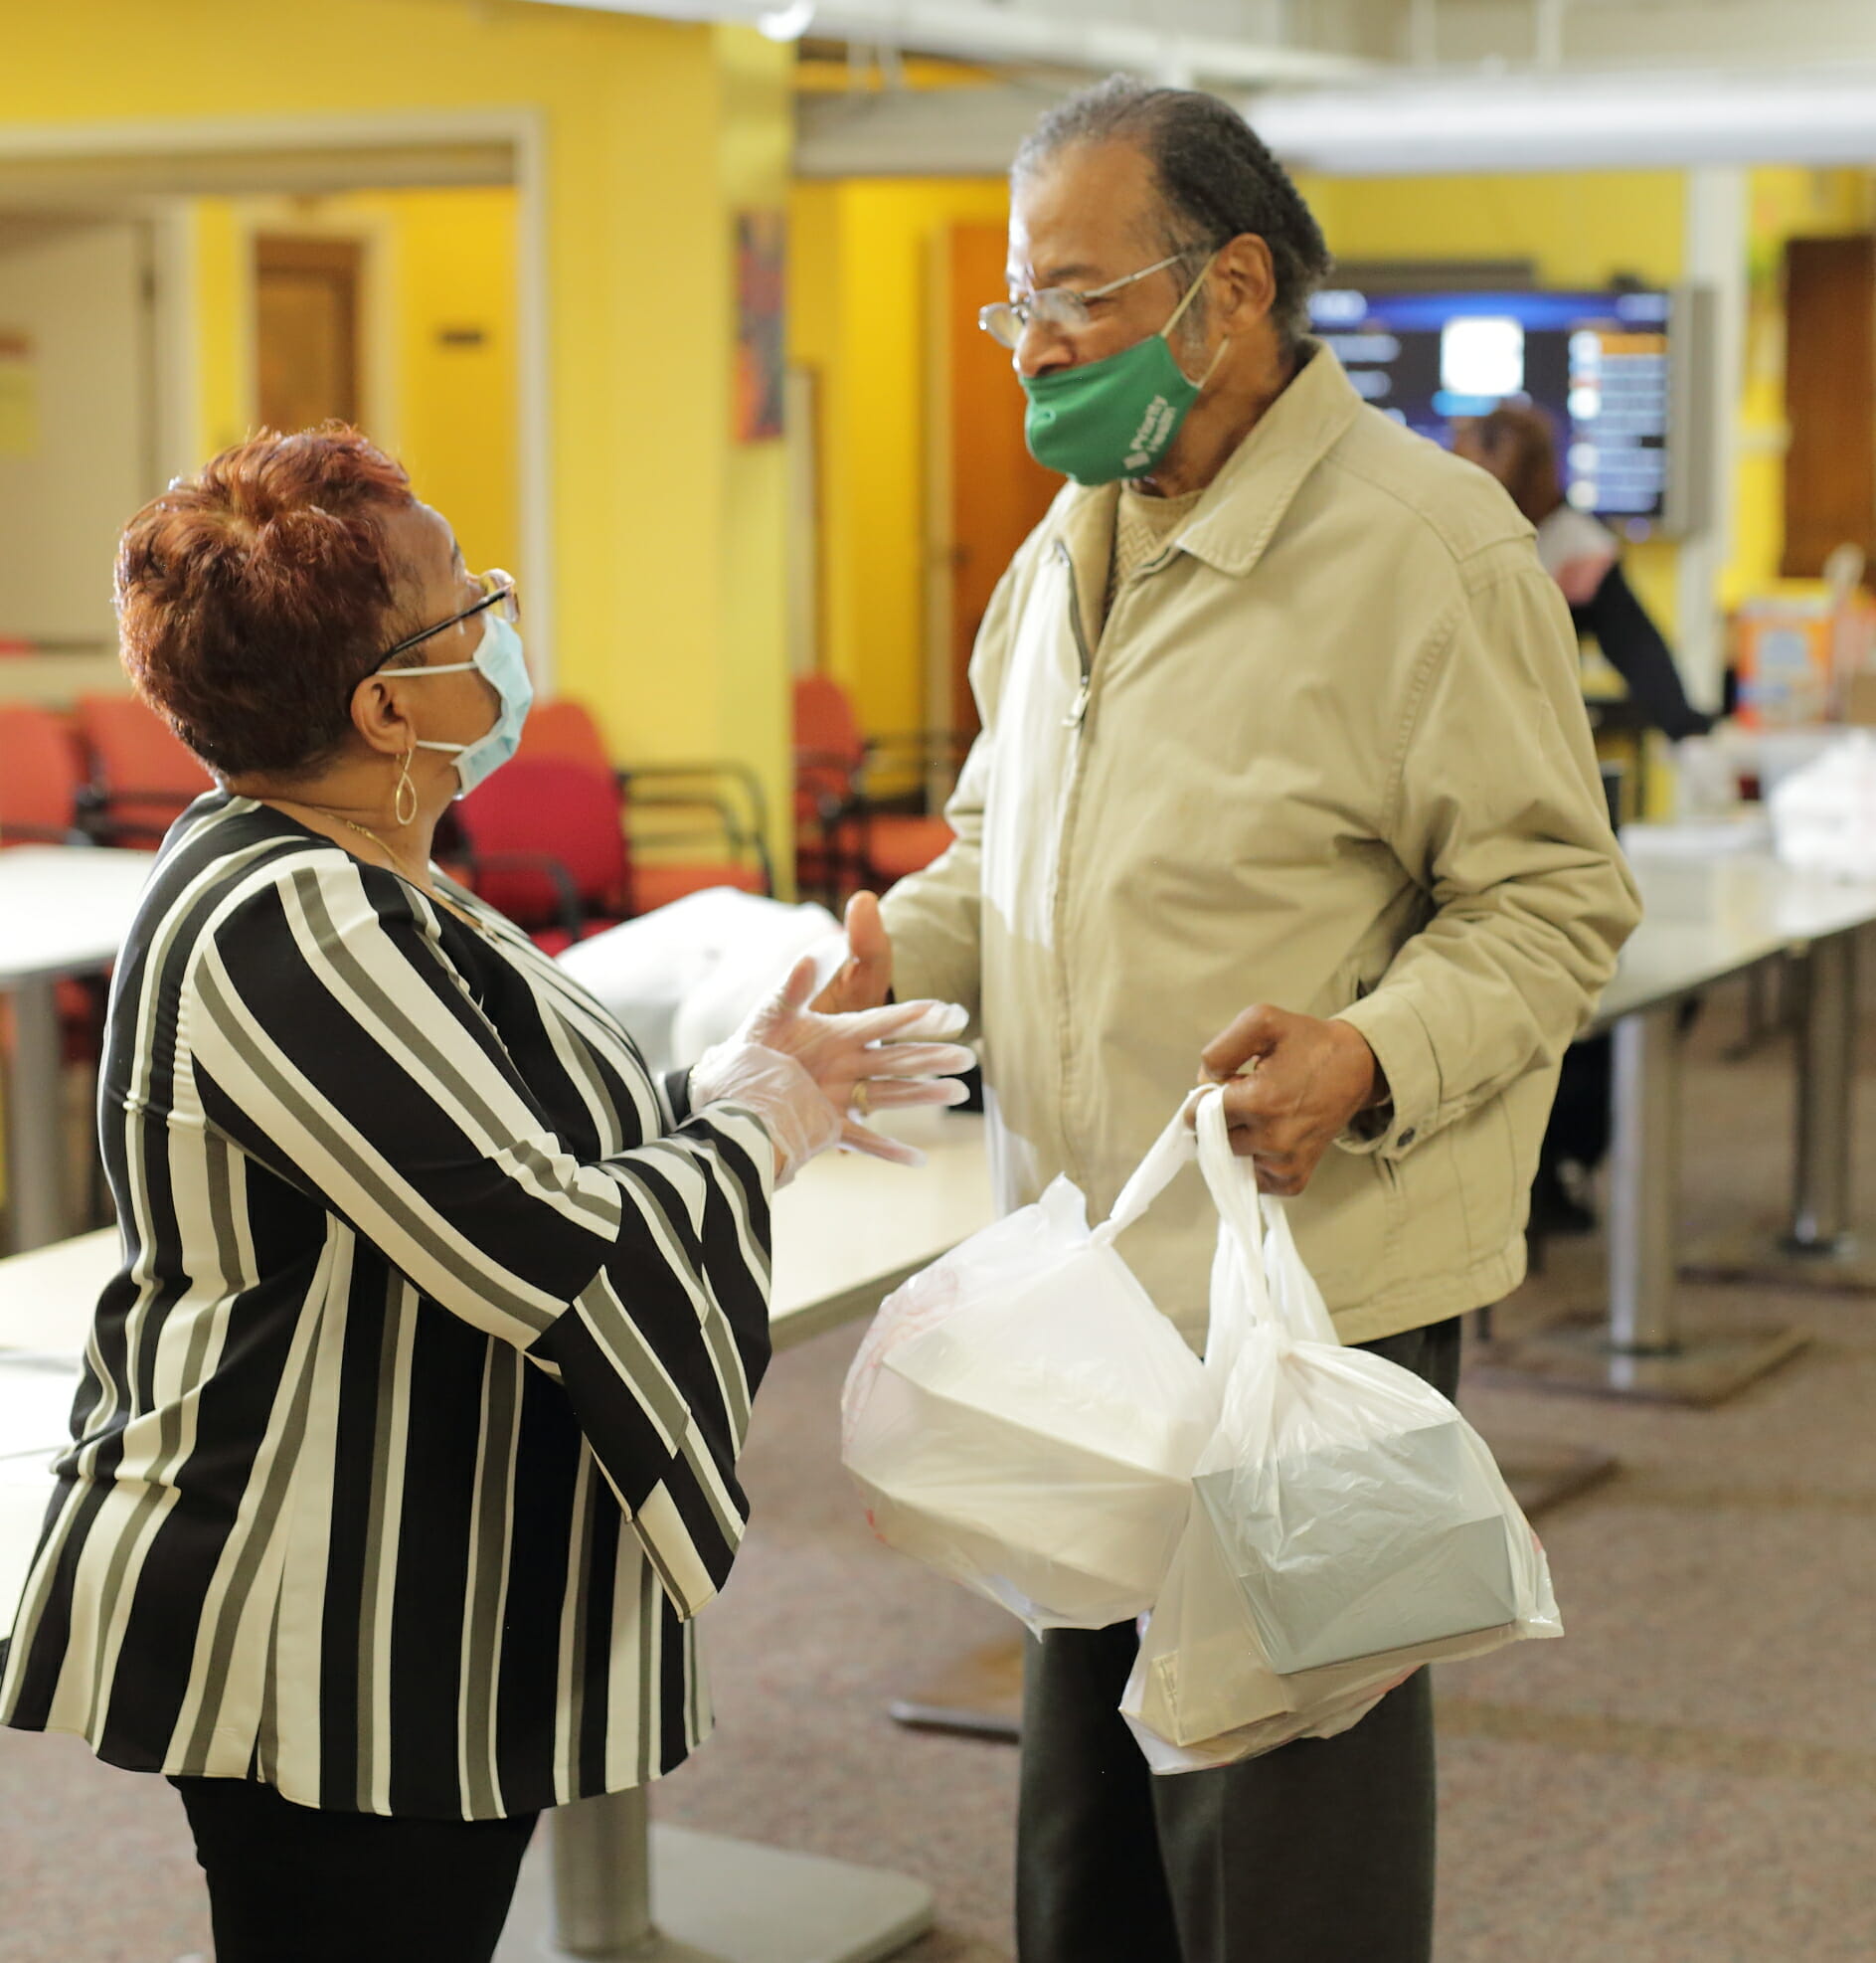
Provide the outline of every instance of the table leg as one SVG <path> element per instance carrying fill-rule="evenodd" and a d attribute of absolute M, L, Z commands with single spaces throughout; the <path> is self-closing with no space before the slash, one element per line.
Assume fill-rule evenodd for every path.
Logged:
<path fill-rule="evenodd" d="M 1792 1218 L 1786 1244 L 1794 1255 L 1830 1260 L 1852 1251 L 1850 1179 L 1852 1111 L 1855 1063 L 1855 941 L 1846 933 L 1813 946 L 1803 966 L 1804 996 L 1799 1036 Z"/>
<path fill-rule="evenodd" d="M 1782 1287 L 1856 1290 L 1876 1288 L 1876 1253 L 1860 1247 L 1854 1228 L 1852 1173 L 1857 1007 L 1856 937 L 1846 932 L 1812 944 L 1793 966 L 1797 991 L 1796 1076 L 1793 1121 L 1793 1179 L 1791 1218 L 1781 1229 L 1758 1222 L 1692 1248 L 1682 1264 L 1683 1274 L 1713 1281 L 1754 1280 Z"/>
<path fill-rule="evenodd" d="M 14 1253 L 40 1247 L 63 1238 L 69 1230 L 63 1181 L 64 1149 L 61 1068 L 62 1049 L 54 982 L 48 980 L 18 983 L 11 992 L 15 1040 L 6 1083 L 6 1170 Z"/>
<path fill-rule="evenodd" d="M 645 1791 L 631 1790 L 556 1808 L 525 1865 L 496 1963 L 877 1963 L 923 1935 L 934 1923 L 934 1902 L 930 1888 L 907 1876 L 679 1829 L 649 1827 Z"/>
<path fill-rule="evenodd" d="M 1796 1352 L 1808 1338 L 1789 1329 L 1687 1334 L 1679 1328 L 1675 1288 L 1674 1236 L 1679 1180 L 1680 1034 L 1676 1004 L 1669 1002 L 1623 1017 L 1614 1027 L 1614 1124 L 1609 1220 L 1609 1289 L 1606 1315 L 1585 1323 L 1570 1322 L 1523 1338 L 1492 1344 L 1472 1372 L 1485 1381 L 1651 1401 L 1708 1405 L 1719 1402 Z"/>
<path fill-rule="evenodd" d="M 1669 1005 L 1624 1018 L 1614 1028 L 1612 1174 L 1608 1219 L 1610 1286 L 1609 1336 L 1612 1351 L 1631 1356 L 1670 1354 L 1675 1348 L 1673 1238 L 1679 1176 L 1679 1036 L 1676 1007 Z"/>

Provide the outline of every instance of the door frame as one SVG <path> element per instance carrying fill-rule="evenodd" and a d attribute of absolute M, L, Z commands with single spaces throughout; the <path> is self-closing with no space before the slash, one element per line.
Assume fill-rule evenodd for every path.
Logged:
<path fill-rule="evenodd" d="M 265 200 L 244 200 L 236 215 L 234 230 L 240 270 L 239 292 L 245 420 L 252 427 L 258 419 L 258 275 L 257 243 L 262 237 L 336 241 L 359 248 L 358 327 L 362 337 L 358 374 L 362 424 L 381 447 L 395 454 L 402 448 L 402 404 L 397 384 L 398 369 L 389 296 L 394 286 L 396 235 L 392 222 L 381 217 L 348 216 L 341 222 L 296 212 L 284 198 L 276 209 L 268 212 Z"/>
<path fill-rule="evenodd" d="M 509 183 L 516 189 L 517 389 L 520 539 L 529 577 L 529 643 L 542 693 L 552 692 L 557 580 L 553 549 L 553 453 L 545 113 L 519 105 L 458 110 L 90 123 L 37 127 L 0 126 L 0 198 L 45 203 L 65 177 L 88 204 L 111 194 L 138 197 L 426 185 Z M 199 392 L 188 282 L 175 276 L 188 263 L 187 227 L 174 215 L 157 221 L 159 280 L 159 399 L 192 411 Z M 191 442 L 174 410 L 160 422 L 162 454 L 172 458 Z M 246 159 L 266 159 L 266 181 L 243 186 L 239 175 Z"/>

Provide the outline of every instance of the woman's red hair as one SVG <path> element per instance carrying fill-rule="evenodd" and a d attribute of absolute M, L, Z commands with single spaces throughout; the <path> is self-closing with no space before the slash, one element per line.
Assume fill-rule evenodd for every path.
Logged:
<path fill-rule="evenodd" d="M 1533 406 L 1503 402 L 1480 419 L 1476 427 L 1479 441 L 1492 459 L 1493 473 L 1498 474 L 1523 515 L 1535 526 L 1565 502 L 1558 465 L 1553 426 L 1545 412 Z"/>
<path fill-rule="evenodd" d="M 225 777 L 255 772 L 288 776 L 317 764 L 340 744 L 349 726 L 349 697 L 382 648 L 396 639 L 397 591 L 403 571 L 390 546 L 386 520 L 417 502 L 404 469 L 354 429 L 332 424 L 290 436 L 264 432 L 220 454 L 143 507 L 122 533 L 114 572 L 121 659 L 137 691 L 205 764 Z"/>

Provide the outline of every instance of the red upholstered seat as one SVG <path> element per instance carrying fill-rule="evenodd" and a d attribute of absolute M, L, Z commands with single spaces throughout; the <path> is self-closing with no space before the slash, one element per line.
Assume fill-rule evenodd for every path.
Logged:
<path fill-rule="evenodd" d="M 94 824 L 105 843 L 154 846 L 189 803 L 214 786 L 210 774 L 157 714 L 133 695 L 81 695 L 76 710 L 77 727 L 89 760 Z"/>
<path fill-rule="evenodd" d="M 905 800 L 883 803 L 872 791 L 868 778 L 892 752 L 901 752 L 901 771 L 920 781 L 933 761 L 948 762 L 956 741 L 946 732 L 915 732 L 904 736 L 867 739 L 844 689 L 827 675 L 810 675 L 795 681 L 793 699 L 797 880 L 800 887 L 836 898 L 860 887 L 884 887 L 930 864 L 953 843 L 954 834 L 943 818 L 921 810 L 900 808 Z"/>

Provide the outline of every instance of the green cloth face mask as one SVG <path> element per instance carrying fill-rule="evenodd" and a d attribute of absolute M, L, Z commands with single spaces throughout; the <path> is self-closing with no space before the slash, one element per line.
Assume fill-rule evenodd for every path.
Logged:
<path fill-rule="evenodd" d="M 1176 438 L 1189 410 L 1209 382 L 1228 343 L 1222 344 L 1204 378 L 1195 384 L 1181 371 L 1170 346 L 1170 335 L 1196 295 L 1213 262 L 1209 260 L 1161 331 L 1113 355 L 1067 369 L 1020 379 L 1027 401 L 1025 444 L 1037 461 L 1085 486 L 1149 475 Z"/>

